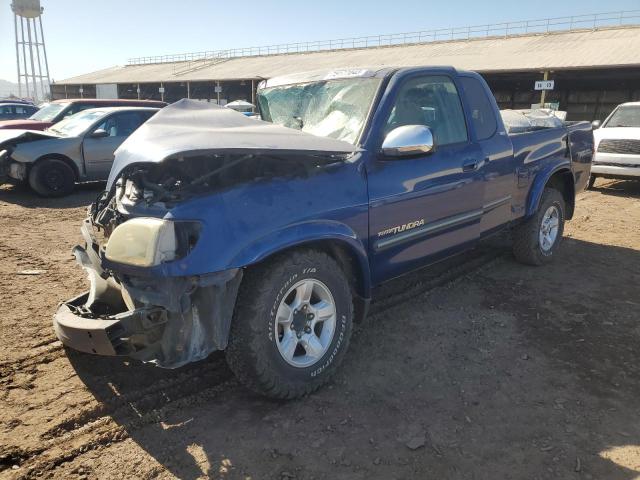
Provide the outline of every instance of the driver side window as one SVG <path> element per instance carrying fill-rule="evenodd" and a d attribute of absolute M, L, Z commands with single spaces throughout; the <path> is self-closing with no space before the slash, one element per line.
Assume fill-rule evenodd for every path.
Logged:
<path fill-rule="evenodd" d="M 146 119 L 142 115 L 137 112 L 124 112 L 111 115 L 106 120 L 96 127 L 94 131 L 102 129 L 106 131 L 109 137 L 127 137 L 135 131 Z"/>
<path fill-rule="evenodd" d="M 407 81 L 401 86 L 385 128 L 385 134 L 398 127 L 408 125 L 426 125 L 432 130 L 436 145 L 440 146 L 450 144 L 464 142 L 468 140 L 465 119 L 457 89 L 451 79 L 445 76 L 434 76 L 416 77 Z"/>

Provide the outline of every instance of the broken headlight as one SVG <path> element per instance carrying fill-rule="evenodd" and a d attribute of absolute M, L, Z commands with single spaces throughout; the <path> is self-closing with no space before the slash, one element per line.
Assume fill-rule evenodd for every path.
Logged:
<path fill-rule="evenodd" d="M 114 262 L 144 267 L 154 266 L 186 256 L 194 247 L 199 237 L 200 227 L 199 222 L 177 222 L 154 218 L 134 218 L 123 223 L 116 227 L 111 234 L 105 249 L 105 255 L 107 259 Z"/>

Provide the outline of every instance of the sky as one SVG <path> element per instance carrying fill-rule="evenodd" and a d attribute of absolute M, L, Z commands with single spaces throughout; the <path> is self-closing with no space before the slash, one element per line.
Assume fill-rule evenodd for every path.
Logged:
<path fill-rule="evenodd" d="M 100 1 L 60 0 L 40 0 L 44 9 L 43 24 L 51 77 L 58 80 L 116 65 L 126 64 L 128 58 L 135 57 L 318 40 L 503 22 L 509 21 L 638 9 L 640 5 L 639 0 L 559 0 L 552 2 L 505 0 L 486 2 L 479 0 L 453 0 L 434 2 L 426 0 L 396 0 L 385 2 L 370 0 L 331 0 L 313 1 L 287 0 L 227 2 L 215 2 L 211 0 L 104 0 Z M 0 79 L 16 82 L 15 40 L 10 0 L 0 0 Z"/>

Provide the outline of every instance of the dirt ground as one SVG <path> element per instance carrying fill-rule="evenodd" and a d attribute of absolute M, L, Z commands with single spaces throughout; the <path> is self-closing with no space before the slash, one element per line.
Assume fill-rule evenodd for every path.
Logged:
<path fill-rule="evenodd" d="M 371 479 L 640 479 L 640 294 L 640 183 L 600 180 L 596 189 L 579 195 L 575 219 L 568 224 L 560 258 L 551 266 L 536 268 L 517 265 L 501 238 L 463 256 L 380 287 L 369 320 L 357 330 L 342 368 L 330 386 L 305 399 L 288 403 L 269 401 L 251 394 L 235 381 L 219 353 L 189 367 L 168 371 L 121 359 L 103 358 L 66 351 L 52 334 L 51 317 L 57 303 L 83 291 L 87 282 L 69 252 L 80 241 L 79 223 L 100 187 L 88 186 L 67 199 L 41 200 L 22 188 L 0 188 L 0 418 L 0 478 L 114 478 Z"/>

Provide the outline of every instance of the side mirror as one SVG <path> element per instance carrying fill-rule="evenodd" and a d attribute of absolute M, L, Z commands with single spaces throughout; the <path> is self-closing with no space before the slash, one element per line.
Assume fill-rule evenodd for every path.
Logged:
<path fill-rule="evenodd" d="M 600 128 L 601 124 L 601 121 L 599 120 L 595 120 L 591 122 L 592 128 L 592 129 L 596 129 Z"/>
<path fill-rule="evenodd" d="M 382 152 L 385 156 L 392 157 L 407 157 L 430 153 L 435 147 L 432 131 L 429 127 L 422 125 L 405 125 L 394 129 L 387 134 L 382 145 Z"/>
<path fill-rule="evenodd" d="M 94 131 L 90 134 L 91 139 L 92 138 L 104 138 L 109 136 L 109 134 L 106 130 L 102 129 L 98 129 Z"/>

